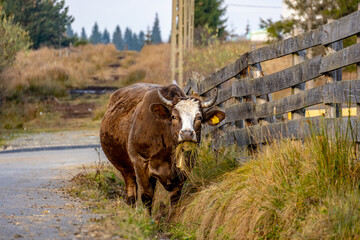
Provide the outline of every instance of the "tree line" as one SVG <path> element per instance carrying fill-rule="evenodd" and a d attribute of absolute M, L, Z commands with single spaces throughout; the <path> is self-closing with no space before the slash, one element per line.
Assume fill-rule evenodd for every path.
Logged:
<path fill-rule="evenodd" d="M 127 27 L 123 33 L 119 25 L 117 25 L 111 37 L 109 31 L 105 28 L 103 32 L 100 31 L 97 21 L 92 28 L 91 35 L 88 37 L 84 27 L 82 28 L 80 36 L 72 30 L 71 24 L 68 24 L 66 28 L 66 33 L 67 37 L 72 38 L 80 39 L 82 41 L 86 41 L 92 44 L 106 44 L 113 43 L 118 50 L 131 50 L 140 51 L 145 44 L 157 44 L 162 43 L 162 41 L 158 14 L 156 14 L 152 30 L 148 28 L 146 34 L 142 30 L 137 34 Z"/>

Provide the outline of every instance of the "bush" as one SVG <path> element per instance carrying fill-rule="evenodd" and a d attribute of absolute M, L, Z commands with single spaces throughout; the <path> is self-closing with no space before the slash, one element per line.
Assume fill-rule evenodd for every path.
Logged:
<path fill-rule="evenodd" d="M 13 17 L 7 18 L 0 5 L 0 73 L 3 69 L 3 68 L 13 63 L 15 59 L 16 53 L 21 50 L 27 49 L 30 46 L 28 33 L 21 28 L 18 24 L 13 24 Z"/>

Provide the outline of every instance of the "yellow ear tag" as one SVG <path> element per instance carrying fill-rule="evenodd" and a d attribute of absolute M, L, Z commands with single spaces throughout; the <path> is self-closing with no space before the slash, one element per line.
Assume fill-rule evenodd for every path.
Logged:
<path fill-rule="evenodd" d="M 212 120 L 212 124 L 216 124 L 220 122 L 219 118 L 215 115 L 210 119 Z"/>

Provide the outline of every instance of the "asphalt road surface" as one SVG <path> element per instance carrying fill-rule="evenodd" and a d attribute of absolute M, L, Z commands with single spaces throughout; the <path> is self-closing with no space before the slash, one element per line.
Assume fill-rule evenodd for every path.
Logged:
<path fill-rule="evenodd" d="M 98 152 L 93 148 L 78 149 L 28 152 L 6 153 L 0 153 L 0 239 L 88 239 L 84 225 L 93 218 L 99 218 L 99 216 L 91 214 L 81 203 L 80 200 L 69 198 L 62 188 L 71 178 L 81 171 L 81 165 L 94 163 L 99 160 Z M 107 159 L 101 153 L 101 160 Z"/>

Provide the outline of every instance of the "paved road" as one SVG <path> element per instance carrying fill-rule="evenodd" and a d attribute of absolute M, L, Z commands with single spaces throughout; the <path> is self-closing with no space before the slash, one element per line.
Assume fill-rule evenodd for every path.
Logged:
<path fill-rule="evenodd" d="M 95 215 L 91 215 L 88 210 L 81 205 L 79 200 L 72 199 L 67 196 L 62 189 L 65 183 L 69 180 L 81 170 L 81 165 L 91 163 L 98 161 L 98 154 L 93 147 L 86 149 L 82 149 L 30 152 L 8 153 L 0 153 L 0 239 L 86 239 L 86 232 L 82 231 L 83 225 L 91 218 L 100 217 Z M 102 154 L 101 159 L 106 159 Z"/>

